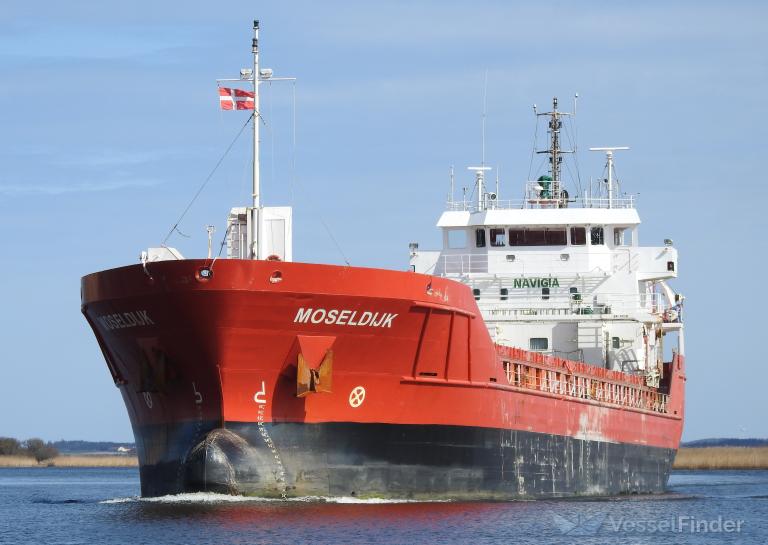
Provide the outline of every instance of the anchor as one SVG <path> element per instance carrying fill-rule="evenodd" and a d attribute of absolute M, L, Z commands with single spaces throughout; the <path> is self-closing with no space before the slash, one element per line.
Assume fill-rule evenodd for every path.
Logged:
<path fill-rule="evenodd" d="M 303 354 L 298 354 L 297 383 L 297 397 L 303 397 L 311 393 L 318 393 L 320 392 L 331 393 L 332 379 L 333 350 L 327 350 L 321 364 L 316 368 L 311 368 L 307 362 Z"/>
<path fill-rule="evenodd" d="M 333 346 L 336 339 L 336 336 L 297 335 L 294 343 L 286 358 L 284 369 L 292 372 L 286 372 L 286 378 L 293 378 L 294 368 L 296 379 L 296 398 L 302 398 L 312 393 L 332 393 L 332 371 L 334 356 Z"/>

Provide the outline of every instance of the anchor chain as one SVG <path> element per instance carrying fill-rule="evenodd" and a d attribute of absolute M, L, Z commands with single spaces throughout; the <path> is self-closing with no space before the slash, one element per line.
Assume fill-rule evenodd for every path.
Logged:
<path fill-rule="evenodd" d="M 285 475 L 286 475 L 283 463 L 275 445 L 269 434 L 267 429 L 264 425 L 264 419 L 265 405 L 260 403 L 258 410 L 257 417 L 257 424 L 259 432 L 265 444 L 270 451 L 275 461 L 277 468 L 277 476 L 276 481 L 282 486 L 281 499 L 287 499 L 287 485 Z"/>

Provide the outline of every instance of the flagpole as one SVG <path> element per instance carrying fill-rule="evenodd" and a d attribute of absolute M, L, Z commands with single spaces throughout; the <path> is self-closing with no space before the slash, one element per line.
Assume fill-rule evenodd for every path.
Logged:
<path fill-rule="evenodd" d="M 260 77 L 259 70 L 258 40 L 259 26 L 259 21 L 254 19 L 253 26 L 254 36 L 252 41 L 253 63 L 253 72 L 252 76 L 253 80 L 254 104 L 253 123 L 253 150 L 252 199 L 253 213 L 252 211 L 253 239 L 253 259 L 259 259 L 259 224 L 260 190 L 259 135 L 259 81 Z"/>

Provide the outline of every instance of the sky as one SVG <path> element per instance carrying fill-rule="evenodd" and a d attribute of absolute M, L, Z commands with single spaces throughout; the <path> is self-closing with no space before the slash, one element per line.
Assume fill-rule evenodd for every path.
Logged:
<path fill-rule="evenodd" d="M 659 245 L 671 237 L 680 253 L 679 276 L 672 287 L 686 296 L 687 409 L 684 440 L 712 437 L 768 437 L 768 368 L 761 348 L 768 300 L 758 271 L 765 270 L 766 190 L 762 160 L 768 109 L 768 4 L 760 2 L 496 2 L 492 1 L 312 2 L 194 2 L 7 2 L 0 14 L 0 242 L 7 255 L 2 266 L 0 329 L 0 436 L 128 441 L 133 438 L 124 405 L 80 310 L 79 277 L 91 272 L 137 262 L 140 251 L 160 243 L 246 119 L 243 113 L 219 111 L 215 78 L 233 77 L 250 62 L 251 19 L 261 19 L 262 66 L 299 80 L 263 88 L 262 196 L 265 204 L 294 206 L 294 260 L 406 269 L 409 242 L 436 249 L 440 238 L 435 223 L 444 206 L 450 165 L 456 166 L 458 186 L 472 183 L 464 168 L 481 160 L 481 117 L 486 89 L 486 161 L 501 172 L 501 199 L 518 197 L 528 176 L 535 121 L 531 104 L 547 107 L 555 95 L 566 110 L 578 92 L 578 171 L 583 181 L 602 174 L 603 156 L 586 151 L 589 146 L 631 146 L 616 159 L 623 190 L 639 194 L 640 244 Z M 181 224 L 168 242 L 189 257 L 205 256 L 207 224 L 216 225 L 221 238 L 229 207 L 248 203 L 250 139 L 239 139 Z"/>

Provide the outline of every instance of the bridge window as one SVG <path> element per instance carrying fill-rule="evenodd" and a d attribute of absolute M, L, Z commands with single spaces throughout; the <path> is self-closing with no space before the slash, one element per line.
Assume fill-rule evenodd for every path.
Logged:
<path fill-rule="evenodd" d="M 466 248 L 467 244 L 467 231 L 463 230 L 448 230 L 448 249 L 461 249 Z"/>
<path fill-rule="evenodd" d="M 473 291 L 473 295 L 476 301 L 479 301 L 480 299 L 480 289 L 476 288 L 475 288 L 471 291 Z"/>
<path fill-rule="evenodd" d="M 566 237 L 566 228 L 514 228 L 509 230 L 509 246 L 565 246 L 567 242 Z"/>
<path fill-rule="evenodd" d="M 628 228 L 616 227 L 618 228 L 614 228 L 614 246 L 628 246 L 632 244 L 631 230 Z"/>
<path fill-rule="evenodd" d="M 546 245 L 550 245 L 565 246 L 567 242 L 566 241 L 566 232 L 565 228 L 548 228 L 545 235 L 546 241 Z"/>
<path fill-rule="evenodd" d="M 549 300 L 550 296 L 550 289 L 549 287 L 545 287 L 541 289 L 542 295 L 542 300 Z"/>
<path fill-rule="evenodd" d="M 526 229 L 525 234 L 525 246 L 542 246 L 546 244 L 546 229 Z"/>
<path fill-rule="evenodd" d="M 509 246 L 521 246 L 525 245 L 525 229 L 509 229 Z"/>
<path fill-rule="evenodd" d="M 602 226 L 598 227 L 592 227 L 590 232 L 591 236 L 591 245 L 605 245 L 604 236 L 604 230 Z"/>
<path fill-rule="evenodd" d="M 570 229 L 571 245 L 586 245 L 586 231 L 585 227 L 571 227 Z"/>
<path fill-rule="evenodd" d="M 480 248 L 486 246 L 486 238 L 485 229 L 476 229 L 475 233 L 476 237 L 476 247 Z"/>
<path fill-rule="evenodd" d="M 505 301 L 508 299 L 508 288 L 500 288 L 500 300 Z"/>
<path fill-rule="evenodd" d="M 548 338 L 529 338 L 529 349 L 533 351 L 544 351 L 548 350 Z"/>
<path fill-rule="evenodd" d="M 505 245 L 505 228 L 491 228 L 490 231 L 490 245 L 494 247 L 501 247 Z"/>

